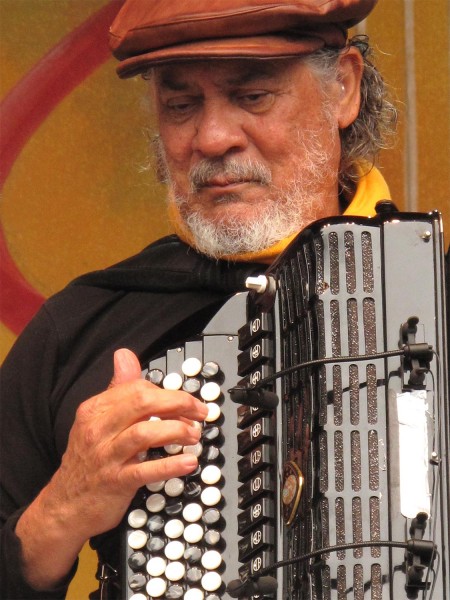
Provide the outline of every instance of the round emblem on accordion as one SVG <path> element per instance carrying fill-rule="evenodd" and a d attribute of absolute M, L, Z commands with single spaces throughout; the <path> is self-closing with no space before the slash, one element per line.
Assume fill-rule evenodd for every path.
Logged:
<path fill-rule="evenodd" d="M 283 469 L 283 479 L 281 495 L 283 510 L 283 518 L 287 526 L 291 525 L 296 515 L 303 488 L 304 478 L 300 469 L 296 463 L 290 461 L 285 463 Z"/>

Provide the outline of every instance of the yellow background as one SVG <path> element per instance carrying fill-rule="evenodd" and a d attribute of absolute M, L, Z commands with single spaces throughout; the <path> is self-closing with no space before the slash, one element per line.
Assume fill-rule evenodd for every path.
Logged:
<path fill-rule="evenodd" d="M 153 240 L 170 231 L 166 221 L 162 189 L 147 166 L 151 160 L 150 141 L 152 112 L 145 100 L 145 84 L 138 78 L 128 81 L 118 81 L 114 71 L 115 63 L 111 58 L 62 101 L 42 124 L 22 150 L 4 186 L 0 210 L 0 217 L 10 253 L 28 282 L 45 297 L 57 291 L 78 274 L 106 266 L 138 251 Z M 444 212 L 447 245 L 450 239 L 450 174 L 449 9 L 448 0 L 381 0 L 363 27 L 377 50 L 377 63 L 398 99 L 402 113 L 396 147 L 382 155 L 381 168 L 390 185 L 393 198 L 400 208 L 426 211 L 437 208 Z M 1 84 L 2 98 L 60 40 L 105 4 L 106 0 L 0 0 Z M 82 554 L 81 568 L 71 587 L 69 600 L 83 600 L 94 587 L 95 559 L 87 548 Z M 0 323 L 0 359 L 4 356 L 16 336 Z"/>

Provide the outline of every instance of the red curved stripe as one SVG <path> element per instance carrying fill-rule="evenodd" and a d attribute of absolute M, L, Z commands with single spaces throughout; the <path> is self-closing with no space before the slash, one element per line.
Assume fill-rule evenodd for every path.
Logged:
<path fill-rule="evenodd" d="M 108 29 L 124 0 L 112 0 L 81 25 L 61 40 L 49 53 L 39 60 L 29 73 L 11 90 L 0 105 L 2 113 L 2 134 L 0 138 L 0 187 L 4 183 L 17 157 L 28 140 L 57 104 L 110 56 L 107 37 Z M 18 269 L 10 255 L 0 226 L 0 279 L 2 283 L 2 322 L 17 335 L 32 317 L 45 298 L 30 286 Z"/>

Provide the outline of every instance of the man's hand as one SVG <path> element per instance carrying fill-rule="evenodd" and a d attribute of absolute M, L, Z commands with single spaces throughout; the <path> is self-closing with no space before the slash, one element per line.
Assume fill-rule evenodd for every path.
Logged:
<path fill-rule="evenodd" d="M 114 378 L 106 391 L 85 401 L 78 409 L 61 466 L 48 484 L 19 520 L 16 531 L 22 542 L 25 570 L 30 584 L 38 589 L 49 589 L 57 584 L 70 569 L 83 544 L 92 536 L 106 531 L 118 525 L 137 489 L 147 483 L 187 474 L 196 468 L 197 460 L 192 454 L 182 454 L 161 459 L 141 462 L 137 456 L 145 450 L 175 443 L 183 445 L 195 444 L 200 438 L 200 428 L 193 425 L 193 421 L 202 421 L 207 413 L 206 406 L 185 392 L 163 390 L 142 379 L 139 362 L 133 352 L 123 349 L 116 352 L 114 359 Z M 161 420 L 148 420 L 156 416 Z"/>

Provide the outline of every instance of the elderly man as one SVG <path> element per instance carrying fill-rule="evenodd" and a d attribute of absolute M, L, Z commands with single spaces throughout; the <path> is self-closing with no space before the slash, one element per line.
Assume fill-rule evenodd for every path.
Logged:
<path fill-rule="evenodd" d="M 376 0 L 293 1 L 237 0 L 170 2 L 163 0 L 127 0 L 111 28 L 111 46 L 121 62 L 118 71 L 121 78 L 141 74 L 147 79 L 158 120 L 158 156 L 160 173 L 168 185 L 168 210 L 177 235 L 158 241 L 137 256 L 111 268 L 82 277 L 49 300 L 19 340 L 4 365 L 2 382 L 2 420 L 4 428 L 2 522 L 2 581 L 4 598 L 63 598 L 80 549 L 90 538 L 104 561 L 117 568 L 117 528 L 137 489 L 144 484 L 190 473 L 198 465 L 194 455 L 183 454 L 141 463 L 136 457 L 150 447 L 197 443 L 200 433 L 196 423 L 207 415 L 203 403 L 184 392 L 162 390 L 140 379 L 140 362 L 176 341 L 199 331 L 198 313 L 201 309 L 205 322 L 229 295 L 242 289 L 245 278 L 273 260 L 306 223 L 338 213 L 372 215 L 377 201 L 388 196 L 386 185 L 373 164 L 386 131 L 396 115 L 385 99 L 382 81 L 366 57 L 366 41 L 347 42 L 347 29 L 367 16 Z"/>

